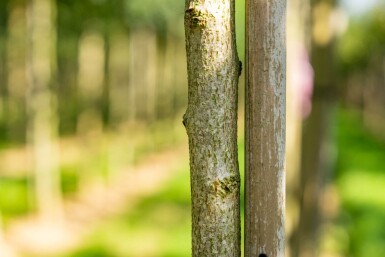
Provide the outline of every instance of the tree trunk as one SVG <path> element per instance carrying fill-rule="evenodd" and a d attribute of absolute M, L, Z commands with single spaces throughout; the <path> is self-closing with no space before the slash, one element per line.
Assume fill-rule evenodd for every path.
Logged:
<path fill-rule="evenodd" d="M 9 10 L 7 26 L 6 45 L 6 68 L 7 66 L 6 85 L 7 85 L 5 90 L 7 94 L 5 101 L 4 119 L 6 123 L 6 128 L 7 140 L 14 142 L 24 142 L 25 136 L 25 122 L 26 118 L 25 107 L 26 77 L 25 75 L 26 45 L 25 37 L 26 33 L 26 18 L 25 14 L 26 8 L 25 3 L 21 3 L 13 3 L 8 6 Z"/>
<path fill-rule="evenodd" d="M 286 0 L 247 0 L 246 5 L 246 108 L 245 162 L 246 171 L 245 186 L 245 257 L 284 257 L 285 218 L 285 104 L 286 46 L 285 38 Z"/>
<path fill-rule="evenodd" d="M 99 153 L 103 148 L 103 125 L 102 112 L 100 108 L 103 96 L 103 84 L 105 80 L 105 43 L 103 35 L 96 31 L 86 31 L 79 40 L 79 56 L 78 63 L 79 67 L 78 78 L 78 98 L 81 104 L 81 109 L 79 112 L 77 127 L 78 138 L 82 145 L 82 159 L 79 177 L 79 188 L 89 183 L 94 180 L 100 180 L 101 169 L 95 169 L 92 164 L 93 162 L 92 157 L 95 153 Z M 99 168 L 104 165 L 98 165 Z"/>
<path fill-rule="evenodd" d="M 54 22 L 56 14 L 55 3 L 51 0 L 33 0 L 28 4 L 27 15 L 28 33 L 27 64 L 28 90 L 26 99 L 29 118 L 29 121 L 27 134 L 28 140 L 32 147 L 34 162 L 37 207 L 43 220 L 60 218 L 62 213 L 61 198 L 60 177 L 58 159 L 58 150 L 55 141 L 58 130 L 58 119 L 56 109 L 56 101 L 52 89 L 53 76 L 56 66 L 54 61 L 55 45 L 56 40 Z"/>
<path fill-rule="evenodd" d="M 240 70 L 240 64 L 236 50 L 234 13 L 235 5 L 234 0 L 186 0 L 185 21 L 188 76 L 188 107 L 183 119 L 189 139 L 192 203 L 192 249 L 194 257 L 240 256 L 240 180 L 237 155 L 237 87 Z"/>
<path fill-rule="evenodd" d="M 8 16 L 8 12 L 10 9 L 10 4 L 6 1 L 1 1 L 0 4 L 0 25 L 3 29 L 0 30 L 0 82 L 2 85 L 6 85 L 6 80 L 7 82 L 6 75 L 7 75 L 6 68 L 6 54 L 7 50 L 6 41 L 7 34 L 6 33 L 6 29 L 8 25 L 7 19 L 9 19 Z M 4 106 L 5 97 L 6 97 L 4 86 L 0 88 L 0 116 L 1 114 L 0 122 L 0 126 L 4 125 L 6 121 L 5 117 Z"/>
<path fill-rule="evenodd" d="M 304 123 L 302 135 L 302 150 L 300 186 L 299 196 L 301 201 L 300 206 L 299 224 L 294 247 L 293 257 L 315 257 L 320 255 L 320 226 L 323 219 L 320 199 L 323 193 L 328 176 L 333 165 L 333 151 L 329 150 L 332 145 L 331 140 L 331 125 L 334 118 L 333 111 L 336 92 L 336 78 L 334 64 L 334 56 L 333 52 L 334 38 L 332 23 L 330 22 L 335 4 L 335 0 L 311 0 L 312 26 L 311 58 L 315 76 L 314 79 L 314 89 L 312 111 L 306 122 Z"/>
<path fill-rule="evenodd" d="M 109 48 L 110 54 L 108 84 L 109 82 L 109 127 L 116 130 L 122 123 L 126 123 L 128 121 L 129 105 L 129 70 L 131 54 L 130 53 L 130 43 L 128 35 L 124 32 L 119 31 L 118 33 L 115 33 L 110 36 L 110 43 Z"/>
<path fill-rule="evenodd" d="M 307 116 L 309 109 L 310 93 L 313 85 L 312 82 L 313 73 L 308 59 L 307 59 L 310 42 L 310 0 L 293 0 L 288 2 L 287 19 L 287 82 L 286 89 L 287 93 L 286 116 L 286 181 L 286 237 L 287 242 L 286 249 L 287 257 L 294 257 L 294 251 L 298 234 L 298 230 L 300 206 L 299 192 L 300 188 L 301 143 L 302 137 L 302 120 Z"/>

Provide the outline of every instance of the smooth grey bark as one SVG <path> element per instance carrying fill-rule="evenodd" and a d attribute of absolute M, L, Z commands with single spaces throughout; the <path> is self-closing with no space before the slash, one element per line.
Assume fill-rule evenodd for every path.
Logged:
<path fill-rule="evenodd" d="M 285 129 L 286 101 L 285 97 L 286 53 L 286 0 L 247 0 L 246 5 L 246 89 L 245 158 L 246 175 L 245 182 L 245 257 L 284 257 L 285 223 Z"/>
<path fill-rule="evenodd" d="M 240 70 L 240 63 L 236 51 L 234 10 L 235 6 L 234 0 L 186 0 L 185 19 L 186 42 L 188 75 L 188 107 L 183 119 L 189 139 L 192 205 L 192 251 L 194 257 L 240 256 L 240 180 L 237 155 L 237 87 Z"/>

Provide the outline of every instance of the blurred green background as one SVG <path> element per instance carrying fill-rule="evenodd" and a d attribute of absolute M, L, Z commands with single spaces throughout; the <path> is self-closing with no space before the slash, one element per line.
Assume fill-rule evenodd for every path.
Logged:
<path fill-rule="evenodd" d="M 0 257 L 179 257 L 191 255 L 190 195 L 187 138 L 181 120 L 187 104 L 187 79 L 183 22 L 184 0 L 85 0 L 81 1 L 59 0 L 1 0 L 0 5 Z M 329 257 L 382 257 L 385 251 L 385 59 L 385 5 L 380 1 L 373 1 L 289 0 L 288 4 L 287 133 L 287 256 L 298 257 L 314 256 Z M 245 49 L 244 1 L 236 0 L 236 20 L 238 52 L 243 61 Z M 244 78 L 242 74 L 239 89 L 239 160 L 242 179 L 244 170 L 244 133 L 243 118 Z"/>

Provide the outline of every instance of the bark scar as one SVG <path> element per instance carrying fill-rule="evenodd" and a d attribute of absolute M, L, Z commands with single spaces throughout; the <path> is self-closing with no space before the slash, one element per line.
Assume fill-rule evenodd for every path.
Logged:
<path fill-rule="evenodd" d="M 224 198 L 229 195 L 235 191 L 239 189 L 240 180 L 239 179 L 237 176 L 231 176 L 221 179 L 215 179 L 215 180 L 212 184 L 213 193 L 222 197 L 223 198 Z"/>
<path fill-rule="evenodd" d="M 190 28 L 197 28 L 197 27 L 201 28 L 205 28 L 207 24 L 209 16 L 209 13 L 203 10 L 201 10 L 196 7 L 189 7 L 185 12 L 185 17 L 188 22 L 189 22 Z"/>

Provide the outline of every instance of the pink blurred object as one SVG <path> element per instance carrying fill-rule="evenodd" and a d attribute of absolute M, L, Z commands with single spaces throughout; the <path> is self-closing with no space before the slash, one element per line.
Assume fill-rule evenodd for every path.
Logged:
<path fill-rule="evenodd" d="M 303 119 L 307 118 L 310 115 L 312 107 L 313 84 L 314 80 L 314 72 L 309 59 L 309 56 L 305 47 L 301 45 L 299 45 L 296 50 L 294 65 L 291 76 L 293 84 L 296 89 L 296 91 L 299 95 L 299 101 L 298 105 L 300 109 Z"/>

